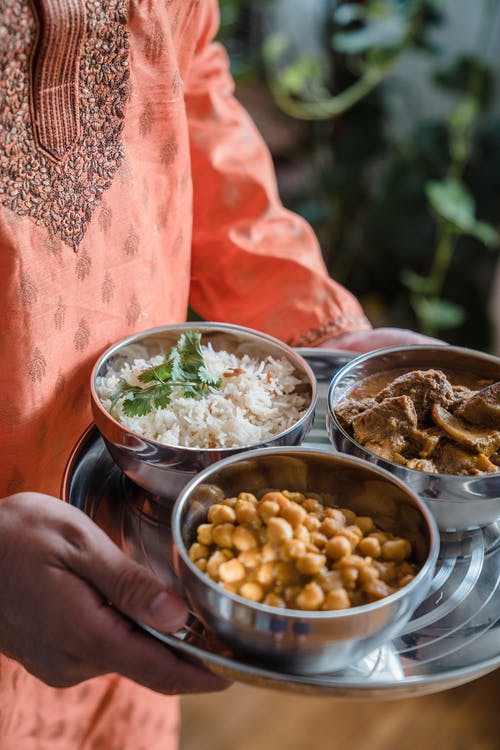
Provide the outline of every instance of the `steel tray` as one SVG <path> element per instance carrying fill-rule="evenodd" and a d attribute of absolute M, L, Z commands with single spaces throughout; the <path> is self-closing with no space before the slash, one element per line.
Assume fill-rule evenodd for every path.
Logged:
<path fill-rule="evenodd" d="M 341 698 L 387 700 L 431 693 L 457 686 L 483 676 L 500 665 L 500 522 L 482 529 L 460 534 L 442 534 L 440 555 L 430 593 L 398 637 L 347 670 L 318 675 L 301 675 L 275 672 L 264 664 L 244 661 L 236 657 L 193 618 L 186 628 L 173 635 L 164 635 L 148 629 L 151 634 L 190 659 L 200 660 L 212 671 L 247 684 L 293 692 Z M 148 566 L 164 581 L 175 586 L 176 582 L 170 563 L 171 556 L 169 512 L 158 497 L 151 495 L 128 480 L 113 462 L 96 428 L 92 425 L 78 442 L 69 461 L 63 482 L 63 498 L 89 515 L 130 557 Z M 350 353 L 317 349 L 300 349 L 315 371 L 319 387 L 318 407 L 312 430 L 307 439 L 309 443 L 329 445 L 325 429 L 326 399 L 328 384 L 333 374 L 352 357 Z"/>

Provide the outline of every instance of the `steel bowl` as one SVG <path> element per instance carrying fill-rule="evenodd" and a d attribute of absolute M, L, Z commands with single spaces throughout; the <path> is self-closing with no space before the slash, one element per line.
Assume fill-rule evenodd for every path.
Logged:
<path fill-rule="evenodd" d="M 156 496 L 165 504 L 172 505 L 182 488 L 201 470 L 217 461 L 234 454 L 266 445 L 299 445 L 310 429 L 313 420 L 317 397 L 317 388 L 314 373 L 306 361 L 283 342 L 266 334 L 235 325 L 201 322 L 179 324 L 152 329 L 132 336 L 117 343 L 104 352 L 93 368 L 90 381 L 91 403 L 94 420 L 114 460 L 131 480 Z M 139 356 L 146 358 L 162 353 L 176 344 L 181 334 L 188 329 L 200 331 L 202 344 L 211 343 L 215 350 L 223 350 L 240 355 L 246 354 L 258 358 L 272 357 L 285 358 L 294 366 L 296 375 L 304 381 L 304 392 L 308 395 L 309 405 L 300 419 L 291 427 L 264 442 L 228 448 L 197 448 L 166 444 L 147 438 L 128 429 L 113 417 L 102 404 L 96 389 L 96 380 L 111 369 L 120 368 L 123 363 L 132 361 Z"/>
<path fill-rule="evenodd" d="M 260 449 L 226 459 L 205 470 L 183 490 L 174 507 L 172 519 L 173 560 L 175 569 L 196 616 L 238 655 L 271 668 L 294 673 L 322 673 L 353 665 L 399 632 L 429 590 L 439 549 L 439 534 L 434 520 L 422 501 L 400 481 L 387 472 L 361 460 L 338 454 L 331 450 L 300 447 Z M 420 543 L 414 553 L 421 568 L 414 580 L 405 587 L 377 602 L 338 611 L 306 611 L 278 608 L 254 602 L 229 592 L 213 581 L 189 559 L 188 549 L 196 539 L 197 526 L 205 521 L 209 506 L 224 496 L 234 496 L 243 491 L 252 492 L 259 498 L 269 489 L 285 489 L 307 493 L 332 494 L 341 499 L 339 503 L 361 515 L 374 515 L 381 528 L 392 527 L 396 533 L 417 533 Z"/>
<path fill-rule="evenodd" d="M 445 371 L 461 371 L 489 379 L 500 380 L 500 359 L 492 355 L 459 347 L 438 345 L 430 346 L 393 347 L 372 352 L 359 356 L 339 370 L 331 381 L 327 399 L 327 430 L 330 440 L 337 450 L 372 462 L 396 475 L 425 501 L 436 519 L 442 532 L 463 532 L 487 526 L 500 519 L 500 472 L 495 474 L 467 475 L 439 474 L 412 469 L 382 458 L 354 440 L 337 418 L 335 410 L 340 401 L 363 379 L 373 374 L 392 369 L 405 370 L 433 368 Z"/>

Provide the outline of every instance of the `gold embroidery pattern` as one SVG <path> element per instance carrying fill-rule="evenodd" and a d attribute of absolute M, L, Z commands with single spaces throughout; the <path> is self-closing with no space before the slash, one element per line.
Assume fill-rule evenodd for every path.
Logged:
<path fill-rule="evenodd" d="M 124 123 L 124 109 L 128 94 L 128 42 L 126 26 L 126 0 L 85 0 L 86 18 L 85 41 L 82 48 L 79 73 L 80 109 L 80 136 L 76 144 L 63 160 L 55 160 L 38 148 L 31 121 L 30 100 L 31 66 L 30 56 L 36 40 L 36 19 L 26 0 L 6 0 L 2 5 L 2 23 L 0 27 L 0 144 L 0 202 L 17 215 L 30 217 L 36 225 L 42 225 L 72 248 L 77 249 L 102 195 L 110 186 L 113 178 L 123 159 L 121 136 Z"/>

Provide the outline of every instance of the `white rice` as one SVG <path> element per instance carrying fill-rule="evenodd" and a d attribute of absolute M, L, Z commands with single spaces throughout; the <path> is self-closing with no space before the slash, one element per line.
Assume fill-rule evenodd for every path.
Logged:
<path fill-rule="evenodd" d="M 170 445 L 205 448 L 228 448 L 259 443 L 286 430 L 298 421 L 310 404 L 306 394 L 296 392 L 297 386 L 303 382 L 294 375 L 294 366 L 284 358 L 276 359 L 270 356 L 262 361 L 247 355 L 238 356 L 224 351 L 215 351 L 210 345 L 201 347 L 208 371 L 216 378 L 223 378 L 222 387 L 208 393 L 200 400 L 184 397 L 182 388 L 175 388 L 168 408 L 155 408 L 145 416 L 128 416 L 123 413 L 121 400 L 111 409 L 110 395 L 122 378 L 132 385 L 141 385 L 138 375 L 145 370 L 164 361 L 161 355 L 147 359 L 136 358 L 132 363 L 126 363 L 118 370 L 110 370 L 105 377 L 98 378 L 96 384 L 97 393 L 105 408 L 128 429 L 145 437 Z M 232 369 L 243 373 L 230 374 Z"/>

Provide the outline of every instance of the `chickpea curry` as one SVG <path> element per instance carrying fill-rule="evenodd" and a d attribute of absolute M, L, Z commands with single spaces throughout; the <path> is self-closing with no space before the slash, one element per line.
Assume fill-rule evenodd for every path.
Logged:
<path fill-rule="evenodd" d="M 324 504 L 319 497 L 284 490 L 267 492 L 259 499 L 249 492 L 242 492 L 236 497 L 228 497 L 210 506 L 206 522 L 198 525 L 196 542 L 189 547 L 189 557 L 197 567 L 225 589 L 253 601 L 276 607 L 303 610 L 338 610 L 366 604 L 383 598 L 408 584 L 418 574 L 419 566 L 412 561 L 412 541 L 378 528 L 371 516 L 357 516 L 351 509 Z"/>

